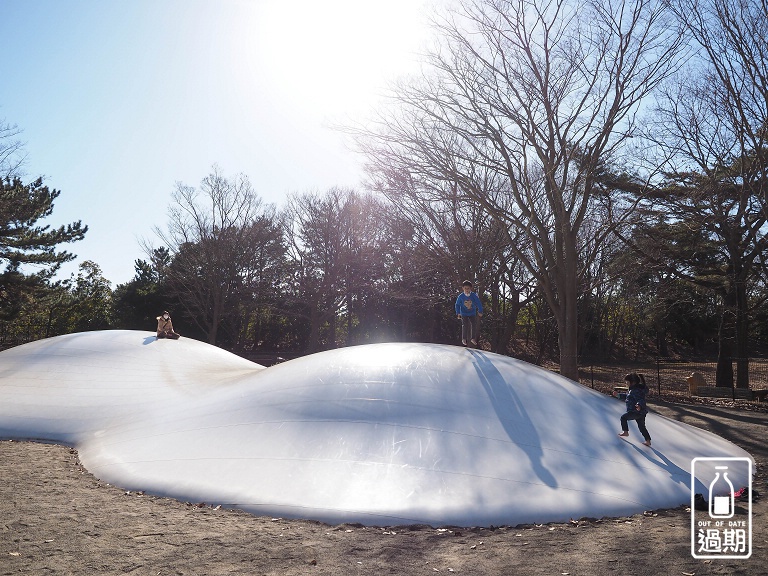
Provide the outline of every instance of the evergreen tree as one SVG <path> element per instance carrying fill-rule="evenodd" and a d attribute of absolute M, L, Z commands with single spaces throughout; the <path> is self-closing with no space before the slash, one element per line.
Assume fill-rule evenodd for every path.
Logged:
<path fill-rule="evenodd" d="M 13 318 L 31 296 L 46 288 L 48 280 L 54 275 L 62 263 L 72 260 L 75 256 L 67 251 L 57 250 L 59 244 L 81 240 L 87 231 L 87 226 L 83 226 L 80 221 L 56 228 L 37 223 L 51 215 L 54 201 L 61 192 L 44 186 L 41 178 L 25 185 L 19 177 L 0 178 L 0 268 L 0 317 Z M 29 267 L 36 271 L 28 272 Z"/>
<path fill-rule="evenodd" d="M 163 275 L 156 265 L 163 267 L 167 266 L 170 256 L 165 248 L 159 248 L 154 250 L 150 261 L 136 260 L 134 264 L 135 276 L 131 281 L 117 286 L 112 296 L 112 316 L 115 327 L 123 329 L 148 330 L 154 330 L 156 317 L 165 309 L 174 309 L 178 307 L 177 301 L 166 294 L 162 283 Z"/>
<path fill-rule="evenodd" d="M 101 268 L 94 261 L 86 261 L 80 264 L 77 277 L 72 280 L 70 293 L 71 297 L 71 306 L 69 312 L 69 319 L 71 323 L 71 331 L 78 332 L 108 329 L 111 325 L 111 310 L 112 292 L 109 281 L 102 274 Z"/>

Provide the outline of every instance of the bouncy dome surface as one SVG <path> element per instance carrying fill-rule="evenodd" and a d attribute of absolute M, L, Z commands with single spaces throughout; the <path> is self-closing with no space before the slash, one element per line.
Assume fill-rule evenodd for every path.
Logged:
<path fill-rule="evenodd" d="M 319 353 L 266 368 L 215 347 L 191 339 L 157 340 L 151 332 L 103 331 L 67 335 L 38 341 L 0 352 L 0 438 L 47 440 L 76 446 L 83 465 L 98 478 L 128 490 L 140 490 L 183 500 L 238 507 L 257 514 L 376 525 L 413 524 L 480 526 L 559 521 L 582 517 L 618 516 L 690 502 L 691 460 L 696 457 L 746 457 L 748 453 L 716 435 L 651 413 L 646 420 L 654 445 L 646 448 L 633 422 L 628 439 L 617 437 L 625 404 L 546 370 L 509 357 L 453 346 L 407 343 L 363 345 Z M 705 492 L 712 476 L 695 479 L 697 491 Z M 733 484 L 746 485 L 749 479 L 731 476 Z"/>

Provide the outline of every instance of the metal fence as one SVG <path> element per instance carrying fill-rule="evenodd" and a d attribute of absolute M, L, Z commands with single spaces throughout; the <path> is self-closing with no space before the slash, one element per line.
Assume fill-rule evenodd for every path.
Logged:
<path fill-rule="evenodd" d="M 0 321 L 0 350 L 9 348 L 29 342 L 41 339 L 48 337 L 48 326 L 41 323 L 37 323 L 18 321 Z"/>
<path fill-rule="evenodd" d="M 652 391 L 660 396 L 690 396 L 688 377 L 697 372 L 703 376 L 704 385 L 698 388 L 715 388 L 715 377 L 718 364 L 714 361 L 671 361 L 659 358 L 652 362 L 612 364 L 592 363 L 582 363 L 579 372 L 579 379 L 582 384 L 605 393 L 612 393 L 615 387 L 624 385 L 625 375 L 632 372 L 643 374 L 647 384 Z M 768 389 L 768 359 L 762 358 L 749 359 L 749 390 L 756 391 Z M 733 359 L 734 371 L 736 363 Z"/>

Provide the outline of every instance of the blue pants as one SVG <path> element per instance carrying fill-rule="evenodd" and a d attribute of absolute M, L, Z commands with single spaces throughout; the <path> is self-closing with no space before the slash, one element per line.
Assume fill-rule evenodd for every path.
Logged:
<path fill-rule="evenodd" d="M 628 432 L 628 420 L 636 420 L 639 431 L 647 442 L 651 442 L 651 437 L 645 425 L 646 414 L 640 411 L 635 410 L 633 411 L 629 411 L 621 416 L 621 423 L 622 431 Z"/>

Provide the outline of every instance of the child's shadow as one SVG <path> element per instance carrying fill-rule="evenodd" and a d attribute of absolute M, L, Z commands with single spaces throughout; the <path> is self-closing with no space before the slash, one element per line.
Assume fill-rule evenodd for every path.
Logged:
<path fill-rule="evenodd" d="M 668 473 L 671 479 L 678 483 L 686 484 L 690 478 L 690 472 L 683 469 L 673 462 L 662 453 L 655 448 L 650 448 L 645 450 L 623 438 L 622 439 L 649 461 Z M 653 459 L 652 453 L 659 459 Z M 697 490 L 703 487 L 696 485 Z M 699 485 L 700 483 L 697 479 Z"/>

